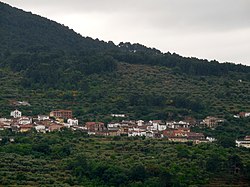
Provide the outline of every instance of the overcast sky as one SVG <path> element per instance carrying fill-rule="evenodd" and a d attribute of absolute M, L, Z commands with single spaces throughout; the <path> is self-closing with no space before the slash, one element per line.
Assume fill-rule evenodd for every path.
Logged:
<path fill-rule="evenodd" d="M 190 56 L 212 60 L 215 59 L 225 63 L 225 61 L 245 64 L 250 65 L 250 0 L 87 0 L 4 0 L 2 1 L 11 5 L 51 19 L 68 26 L 84 36 L 88 36 L 106 41 L 112 41 L 116 43 L 122 42 L 140 43 L 149 47 L 154 47 L 164 52 L 168 51 L 177 53 L 183 56 Z"/>

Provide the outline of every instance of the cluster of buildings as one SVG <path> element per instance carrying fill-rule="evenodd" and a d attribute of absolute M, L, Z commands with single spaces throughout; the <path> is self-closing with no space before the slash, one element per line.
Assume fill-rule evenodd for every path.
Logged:
<path fill-rule="evenodd" d="M 176 121 L 167 122 L 160 120 L 145 121 L 141 120 L 135 121 L 130 121 L 122 120 L 124 121 L 113 123 L 108 123 L 106 127 L 105 124 L 101 122 L 87 122 L 84 127 L 88 134 L 92 135 L 111 136 L 120 136 L 137 137 L 135 136 L 150 138 L 165 138 L 171 141 L 176 142 L 186 142 L 191 141 L 196 143 L 209 142 L 215 141 L 214 138 L 205 137 L 203 133 L 199 133 L 191 132 L 190 127 L 191 127 L 190 123 L 184 121 L 174 122 Z"/>
<path fill-rule="evenodd" d="M 129 121 L 123 120 L 120 122 L 111 122 L 107 124 L 100 122 L 88 122 L 80 125 L 77 119 L 73 118 L 73 114 L 71 110 L 58 110 L 52 111 L 47 115 L 39 115 L 35 117 L 23 116 L 21 111 L 15 110 L 10 113 L 11 118 L 0 118 L 0 130 L 9 129 L 16 132 L 25 132 L 33 130 L 43 133 L 61 130 L 61 128 L 70 128 L 73 130 L 79 130 L 84 131 L 89 135 L 112 136 L 122 136 L 135 137 L 135 136 L 151 138 L 165 138 L 171 141 L 180 142 L 185 142 L 192 141 L 196 143 L 207 142 L 215 141 L 211 138 L 205 137 L 204 134 L 200 133 L 191 132 L 190 127 L 195 126 L 197 122 L 191 118 L 184 121 L 170 121 L 166 122 L 161 120 L 157 120 L 147 121 L 139 120 Z M 213 117 L 208 117 L 199 124 L 210 126 L 208 127 L 213 127 L 222 121 L 221 120 Z M 126 116 L 123 114 L 111 114 L 112 117 L 117 118 L 123 118 Z"/>
<path fill-rule="evenodd" d="M 4 118 L 0 118 L 0 130 L 9 129 L 16 132 L 26 132 L 32 130 L 43 133 L 62 130 L 60 129 L 65 128 L 70 128 L 73 130 L 80 130 L 85 132 L 90 135 L 109 136 L 120 136 L 137 137 L 135 136 L 150 138 L 165 138 L 170 141 L 177 142 L 189 142 L 191 141 L 195 143 L 210 142 L 215 141 L 215 138 L 207 137 L 202 133 L 192 132 L 190 128 L 198 125 L 204 127 L 210 128 L 214 128 L 219 125 L 224 123 L 224 119 L 211 116 L 209 116 L 202 120 L 198 121 L 190 117 L 182 121 L 171 121 L 153 120 L 149 121 L 137 120 L 122 120 L 119 122 L 112 122 L 105 124 L 102 122 L 87 122 L 83 124 L 79 124 L 79 119 L 73 118 L 73 114 L 71 110 L 58 110 L 52 111 L 47 115 L 39 115 L 35 117 L 23 116 L 21 111 L 15 110 L 10 113 L 11 119 Z M 250 137 L 246 138 L 246 139 L 242 141 L 236 140 L 236 145 L 240 147 L 242 146 L 250 148 Z M 117 118 L 123 118 L 127 116 L 123 114 L 111 114 L 112 117 Z"/>
<path fill-rule="evenodd" d="M 15 110 L 10 113 L 11 118 L 10 119 L 4 118 L 0 118 L 0 130 L 9 129 L 16 132 L 26 132 L 32 130 L 37 130 L 35 131 L 44 133 L 59 130 L 64 127 L 70 128 L 71 127 L 79 127 L 78 121 L 75 117 L 74 119 L 71 110 L 61 110 L 53 111 L 48 115 L 39 115 L 35 117 L 25 116 L 23 116 L 21 111 L 17 110 Z"/>

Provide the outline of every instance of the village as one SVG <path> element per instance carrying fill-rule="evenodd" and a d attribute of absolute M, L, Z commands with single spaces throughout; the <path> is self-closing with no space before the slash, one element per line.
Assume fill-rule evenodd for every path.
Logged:
<path fill-rule="evenodd" d="M 24 133 L 33 130 L 39 133 L 46 133 L 54 131 L 59 131 L 64 128 L 68 128 L 72 130 L 79 130 L 85 132 L 89 135 L 102 136 L 121 136 L 134 137 L 157 138 L 164 138 L 173 142 L 193 142 L 194 144 L 214 142 L 215 138 L 211 137 L 207 137 L 202 133 L 191 132 L 191 127 L 200 126 L 214 129 L 215 127 L 224 123 L 224 119 L 211 116 L 207 117 L 201 121 L 197 121 L 190 117 L 182 121 L 172 121 L 152 120 L 148 121 L 138 120 L 122 120 L 119 122 L 110 122 L 106 124 L 102 122 L 87 122 L 80 125 L 78 119 L 74 118 L 72 110 L 58 110 L 52 111 L 47 115 L 40 115 L 33 117 L 27 116 L 23 116 L 21 111 L 15 110 L 10 112 L 10 118 L 0 118 L 0 130 L 4 130 L 8 129 L 14 132 L 19 132 Z M 244 140 L 236 140 L 236 146 L 250 148 L 250 136 L 246 136 Z M 124 114 L 111 114 L 111 117 L 121 119 L 127 116 Z M 241 113 L 234 117 L 250 117 L 249 113 Z"/>

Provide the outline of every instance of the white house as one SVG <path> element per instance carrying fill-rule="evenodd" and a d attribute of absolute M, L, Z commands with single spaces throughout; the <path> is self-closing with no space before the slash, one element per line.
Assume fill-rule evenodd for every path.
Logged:
<path fill-rule="evenodd" d="M 116 128 L 122 126 L 120 123 L 109 123 L 108 125 L 107 123 L 107 128 L 111 128 L 116 127 Z"/>
<path fill-rule="evenodd" d="M 236 145 L 237 147 L 241 147 L 250 148 L 250 141 L 246 140 L 241 141 L 237 140 L 236 141 Z"/>
<path fill-rule="evenodd" d="M 241 140 L 236 140 L 236 145 L 237 147 L 241 147 L 250 148 L 250 136 L 247 136 L 244 138 L 244 140 L 239 141 Z"/>
<path fill-rule="evenodd" d="M 15 111 L 11 111 L 10 116 L 14 117 L 15 118 L 20 118 L 22 115 L 21 111 L 17 110 L 13 110 Z"/>
<path fill-rule="evenodd" d="M 153 125 L 147 125 L 147 128 L 145 128 L 149 131 L 152 131 L 154 129 Z"/>
<path fill-rule="evenodd" d="M 241 112 L 237 115 L 244 118 L 245 117 L 250 117 L 250 112 Z"/>
<path fill-rule="evenodd" d="M 184 128 L 189 128 L 190 124 L 188 122 L 182 121 L 177 122 L 175 121 L 169 121 L 171 122 L 166 122 L 167 129 L 168 128 L 177 129 L 181 127 Z"/>
<path fill-rule="evenodd" d="M 11 119 L 4 118 L 0 118 L 0 123 L 1 123 L 6 126 L 10 126 L 12 121 Z"/>
<path fill-rule="evenodd" d="M 38 115 L 38 120 L 40 121 L 49 120 L 49 116 L 45 115 Z"/>
<path fill-rule="evenodd" d="M 206 141 L 207 140 L 210 142 L 215 142 L 217 140 L 215 138 L 211 137 L 206 137 Z"/>
<path fill-rule="evenodd" d="M 245 115 L 245 117 L 250 117 L 250 112 L 246 112 Z"/>
<path fill-rule="evenodd" d="M 131 131 L 128 133 L 128 137 L 142 136 L 146 136 L 146 131 L 141 131 L 143 132 L 137 131 Z"/>
<path fill-rule="evenodd" d="M 32 122 L 32 118 L 26 117 L 25 116 L 21 117 L 19 120 L 18 118 L 18 123 L 22 125 L 25 125 L 33 123 Z"/>
<path fill-rule="evenodd" d="M 76 119 L 68 119 L 67 122 L 69 125 L 70 126 L 77 126 L 78 124 L 78 119 L 74 118 Z"/>
<path fill-rule="evenodd" d="M 152 120 L 154 121 L 149 121 L 150 125 L 151 123 L 153 127 L 151 130 L 165 130 L 166 129 L 166 125 L 160 120 Z"/>
<path fill-rule="evenodd" d="M 144 125 L 144 121 L 143 120 L 140 120 L 136 121 L 136 122 L 138 126 L 143 126 Z"/>
<path fill-rule="evenodd" d="M 240 116 L 238 115 L 233 115 L 234 118 L 240 118 Z"/>
<path fill-rule="evenodd" d="M 46 127 L 43 125 L 38 125 L 36 126 L 35 127 L 35 128 L 37 132 L 46 133 Z"/>
<path fill-rule="evenodd" d="M 159 124 L 158 127 L 158 131 L 162 131 L 167 129 L 167 126 L 164 124 Z"/>
<path fill-rule="evenodd" d="M 112 117 L 118 117 L 125 118 L 127 116 L 124 114 L 111 114 Z"/>

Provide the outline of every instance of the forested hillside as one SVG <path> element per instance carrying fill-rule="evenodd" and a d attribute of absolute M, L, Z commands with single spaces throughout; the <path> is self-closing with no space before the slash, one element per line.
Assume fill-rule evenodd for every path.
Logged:
<path fill-rule="evenodd" d="M 224 124 L 213 129 L 196 127 L 191 131 L 200 132 L 218 139 L 217 143 L 194 145 L 190 142 L 184 143 L 174 143 L 164 139 L 154 139 L 119 137 L 90 137 L 86 133 L 78 131 L 73 132 L 67 129 L 57 132 L 42 134 L 31 131 L 27 133 L 20 133 L 7 131 L 0 131 L 0 185 L 59 186 L 184 186 L 227 186 L 231 185 L 240 186 L 248 186 L 250 178 L 249 150 L 241 148 L 235 148 L 235 139 L 250 135 L 250 123 L 249 118 L 234 118 L 233 115 L 243 111 L 250 112 L 250 67 L 246 66 L 181 56 L 170 52 L 164 53 L 156 49 L 137 44 L 122 41 L 119 45 L 82 36 L 67 27 L 42 17 L 12 7 L 0 2 L 0 117 L 9 117 L 10 111 L 17 108 L 27 115 L 47 114 L 53 109 L 71 109 L 82 125 L 85 121 L 101 121 L 105 123 L 115 120 L 110 114 L 126 114 L 127 119 L 136 120 L 140 119 L 147 120 L 182 120 L 186 117 L 190 117 L 200 120 L 208 116 L 217 116 L 225 119 Z M 16 101 L 26 101 L 31 105 L 23 106 L 16 106 Z"/>
<path fill-rule="evenodd" d="M 128 113 L 131 118 L 169 118 L 169 116 L 186 115 L 193 115 L 201 117 L 211 114 L 223 115 L 238 112 L 244 110 L 249 110 L 249 89 L 250 67 L 228 63 L 220 64 L 215 61 L 210 62 L 193 58 L 185 58 L 175 54 L 163 53 L 156 49 L 151 49 L 139 44 L 121 43 L 116 47 L 112 42 L 107 43 L 83 37 L 64 26 L 36 15 L 22 11 L 5 4 L 0 3 L 0 33 L 1 38 L 0 49 L 1 84 L 4 89 L 1 90 L 1 115 L 7 115 L 12 107 L 9 100 L 28 100 L 32 107 L 23 109 L 30 114 L 35 114 L 57 108 L 73 108 L 75 115 L 82 118 L 90 114 L 99 117 L 113 112 Z"/>

